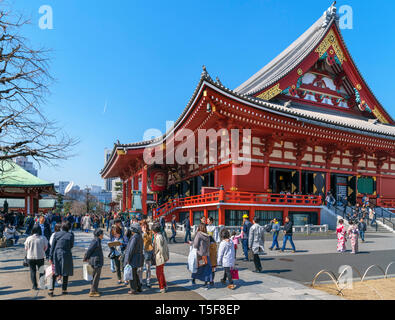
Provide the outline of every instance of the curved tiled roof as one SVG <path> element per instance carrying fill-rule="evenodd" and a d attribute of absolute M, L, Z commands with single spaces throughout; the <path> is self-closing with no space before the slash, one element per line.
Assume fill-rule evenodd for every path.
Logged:
<path fill-rule="evenodd" d="M 236 93 L 253 95 L 272 85 L 289 73 L 307 57 L 310 53 L 322 40 L 333 24 L 336 20 L 336 8 L 331 7 L 304 33 L 285 50 L 268 64 L 246 81 L 234 90 Z"/>
<path fill-rule="evenodd" d="M 15 163 L 10 161 L 2 161 L 0 164 L 0 187 L 50 187 L 55 185 L 45 181 L 31 174 Z"/>

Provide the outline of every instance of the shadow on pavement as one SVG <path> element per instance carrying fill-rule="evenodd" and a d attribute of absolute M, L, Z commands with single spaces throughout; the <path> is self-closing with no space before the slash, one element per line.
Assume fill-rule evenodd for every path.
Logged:
<path fill-rule="evenodd" d="M 266 274 L 271 273 L 280 274 L 286 272 L 292 272 L 292 270 L 290 269 L 283 269 L 281 270 L 264 270 L 263 269 L 262 274 Z"/>
<path fill-rule="evenodd" d="M 1 267 L 0 270 L 13 270 L 26 269 L 26 267 L 22 266 L 8 266 L 6 267 Z"/>
<path fill-rule="evenodd" d="M 22 290 L 14 290 L 0 291 L 0 296 L 3 295 L 13 294 L 22 292 L 31 291 L 28 289 L 24 289 Z"/>

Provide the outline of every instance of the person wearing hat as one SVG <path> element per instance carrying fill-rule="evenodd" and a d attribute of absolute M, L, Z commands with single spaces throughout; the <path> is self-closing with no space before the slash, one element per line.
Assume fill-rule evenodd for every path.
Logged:
<path fill-rule="evenodd" d="M 244 216 L 243 214 L 243 224 L 242 228 L 243 232 L 242 241 L 243 252 L 245 257 L 244 261 L 248 261 L 248 246 L 249 232 L 252 225 L 253 224 L 249 221 L 249 217 L 246 213 Z"/>
<path fill-rule="evenodd" d="M 130 240 L 125 251 L 124 266 L 129 265 L 132 267 L 133 280 L 129 281 L 130 287 L 131 290 L 127 293 L 132 294 L 137 294 L 142 291 L 142 285 L 139 278 L 138 273 L 138 269 L 142 267 L 144 262 L 143 249 L 143 239 L 141 233 L 141 228 L 139 224 L 132 224 L 130 228 L 132 235 Z"/>
<path fill-rule="evenodd" d="M 280 225 L 276 218 L 274 218 L 271 222 L 271 230 L 273 233 L 273 241 L 271 247 L 268 249 L 273 250 L 274 247 L 276 247 L 275 251 L 276 250 L 280 250 L 280 248 L 278 242 L 278 237 L 280 229 Z"/>
<path fill-rule="evenodd" d="M 98 288 L 100 279 L 101 271 L 104 263 L 104 259 L 102 247 L 101 242 L 104 236 L 104 233 L 102 229 L 99 228 L 94 231 L 94 238 L 90 244 L 89 248 L 85 254 L 83 261 L 88 263 L 93 269 L 91 288 L 89 295 L 91 297 L 100 297 L 100 293 L 98 292 Z"/>

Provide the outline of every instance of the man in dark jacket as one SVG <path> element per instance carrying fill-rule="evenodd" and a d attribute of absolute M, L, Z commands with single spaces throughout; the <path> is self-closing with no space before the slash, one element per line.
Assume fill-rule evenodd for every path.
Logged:
<path fill-rule="evenodd" d="M 190 242 L 191 240 L 192 242 L 191 233 L 191 227 L 189 215 L 187 215 L 186 218 L 183 223 L 185 228 L 185 238 L 184 242 L 187 243 L 188 241 L 188 237 Z"/>
<path fill-rule="evenodd" d="M 39 216 L 39 220 L 37 225 L 41 228 L 42 234 L 44 236 L 45 236 L 49 244 L 49 241 L 51 237 L 52 234 L 50 225 L 43 214 Z M 47 260 L 49 259 L 50 247 L 49 245 L 48 248 L 46 252 L 46 256 Z"/>
<path fill-rule="evenodd" d="M 159 222 L 161 227 L 161 232 L 165 238 L 167 240 L 168 240 L 166 230 L 166 223 L 165 218 L 163 215 L 159 218 Z"/>
<path fill-rule="evenodd" d="M 25 224 L 26 228 L 26 235 L 30 235 L 32 230 L 34 226 L 34 216 L 35 215 L 31 214 L 27 217 Z"/>
<path fill-rule="evenodd" d="M 293 252 L 294 254 L 296 251 L 295 246 L 293 242 L 292 235 L 293 237 L 293 225 L 288 216 L 285 219 L 284 229 L 284 233 L 283 246 L 281 250 L 281 252 L 284 252 L 287 241 L 289 240 L 291 244 Z"/>
<path fill-rule="evenodd" d="M 132 294 L 136 294 L 142 292 L 142 288 L 140 280 L 138 276 L 138 268 L 142 268 L 144 260 L 143 253 L 143 240 L 140 232 L 140 228 L 138 224 L 132 224 L 130 228 L 131 232 L 132 232 L 132 236 L 125 251 L 124 266 L 129 265 L 132 267 L 133 280 L 129 281 L 131 290 L 127 293 Z"/>
<path fill-rule="evenodd" d="M 177 231 L 176 216 L 174 215 L 172 216 L 171 227 L 172 235 L 169 240 L 169 242 L 170 244 L 173 239 L 174 243 L 176 243 L 176 229 Z"/>
<path fill-rule="evenodd" d="M 365 242 L 365 233 L 367 229 L 367 225 L 363 218 L 361 218 L 359 223 L 358 224 L 358 228 L 362 242 Z"/>
<path fill-rule="evenodd" d="M 243 231 L 242 244 L 243 250 L 245 257 L 244 261 L 248 261 L 248 246 L 249 232 L 252 225 L 252 224 L 249 220 L 249 218 L 247 214 L 243 216 L 243 225 L 242 229 Z"/>
<path fill-rule="evenodd" d="M 102 247 L 101 242 L 104 236 L 103 230 L 98 228 L 94 232 L 94 238 L 91 243 L 84 257 L 83 262 L 89 262 L 89 264 L 93 269 L 91 290 L 89 296 L 92 297 L 100 297 L 100 293 L 98 291 L 98 287 L 102 268 L 104 264 L 104 259 Z"/>

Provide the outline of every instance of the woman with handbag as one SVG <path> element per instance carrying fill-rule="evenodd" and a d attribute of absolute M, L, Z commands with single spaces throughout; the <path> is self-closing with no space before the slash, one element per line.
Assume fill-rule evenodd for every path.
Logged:
<path fill-rule="evenodd" d="M 71 249 L 73 248 L 74 244 L 74 234 L 68 231 L 71 229 L 71 225 L 69 221 L 62 222 L 62 227 L 60 232 L 55 233 L 49 256 L 49 261 L 51 265 L 54 265 L 54 274 L 52 278 L 52 286 L 48 294 L 49 296 L 53 297 L 56 279 L 61 275 L 63 279 L 62 286 L 62 295 L 68 294 L 67 289 L 69 276 L 73 276 L 73 261 Z"/>
<path fill-rule="evenodd" d="M 152 245 L 153 234 L 149 227 L 148 223 L 144 219 L 141 223 L 141 226 L 143 234 L 143 247 L 144 263 L 143 267 L 139 268 L 139 277 L 142 283 L 143 281 L 143 270 L 145 267 L 146 273 L 146 285 L 149 289 L 151 286 L 151 263 L 153 252 L 153 243 Z"/>
<path fill-rule="evenodd" d="M 221 281 L 225 286 L 227 278 L 229 282 L 228 288 L 232 290 L 235 289 L 235 284 L 234 286 L 231 273 L 231 269 L 234 268 L 236 259 L 235 252 L 235 248 L 233 242 L 230 238 L 229 230 L 223 229 L 220 233 L 222 240 L 219 246 L 218 254 L 217 265 L 222 265 L 224 269 L 224 275 Z"/>
<path fill-rule="evenodd" d="M 122 231 L 121 230 L 118 226 L 114 225 L 111 228 L 111 242 L 120 242 L 120 245 L 113 247 L 110 248 L 110 251 L 109 258 L 113 261 L 117 275 L 118 280 L 118 284 L 122 284 L 121 260 L 122 251 L 124 251 L 123 239 L 121 235 Z"/>
<path fill-rule="evenodd" d="M 93 269 L 91 289 L 88 297 L 100 297 L 100 292 L 99 294 L 98 289 L 100 278 L 101 272 L 104 262 L 103 252 L 101 242 L 104 236 L 103 229 L 96 229 L 94 232 L 94 238 L 91 243 L 84 257 L 83 261 L 88 263 Z"/>
<path fill-rule="evenodd" d="M 42 234 L 41 228 L 37 225 L 32 228 L 32 235 L 27 238 L 25 242 L 26 258 L 25 257 L 26 262 L 30 269 L 30 275 L 33 286 L 32 290 L 38 290 L 36 274 L 36 270 L 37 268 L 40 275 L 40 278 L 44 276 L 44 265 L 45 253 L 48 247 L 48 241 Z"/>
<path fill-rule="evenodd" d="M 167 293 L 167 286 L 165 277 L 164 272 L 164 267 L 165 263 L 169 260 L 169 252 L 167 242 L 161 231 L 161 225 L 158 223 L 154 223 L 152 230 L 154 234 L 153 245 L 153 251 L 154 249 L 153 258 L 153 262 L 156 266 L 156 275 L 159 283 L 160 293 Z"/>
<path fill-rule="evenodd" d="M 209 253 L 210 243 L 210 237 L 207 232 L 206 225 L 202 223 L 198 226 L 198 230 L 194 239 L 193 244 L 193 248 L 197 249 L 197 257 L 198 265 L 197 272 L 192 274 L 192 283 L 194 286 L 196 278 L 197 279 L 204 282 L 206 290 L 209 289 L 209 285 L 212 281 L 212 268 L 211 263 L 209 258 L 210 252 Z"/>

